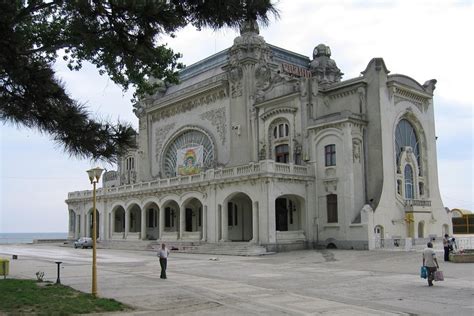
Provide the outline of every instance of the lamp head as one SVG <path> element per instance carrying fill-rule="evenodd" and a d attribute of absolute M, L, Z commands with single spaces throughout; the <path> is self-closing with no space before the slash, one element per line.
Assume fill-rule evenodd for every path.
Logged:
<path fill-rule="evenodd" d="M 97 167 L 92 169 L 91 169 L 87 171 L 91 184 L 93 183 L 97 183 L 99 180 L 103 171 L 104 170 L 98 167 Z"/>

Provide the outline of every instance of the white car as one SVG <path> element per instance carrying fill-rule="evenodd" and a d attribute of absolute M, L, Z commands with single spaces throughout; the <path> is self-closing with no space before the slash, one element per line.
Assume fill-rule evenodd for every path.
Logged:
<path fill-rule="evenodd" d="M 74 248 L 79 248 L 77 247 L 86 248 L 92 248 L 93 246 L 93 242 L 92 238 L 88 237 L 82 237 L 75 241 L 74 244 Z"/>

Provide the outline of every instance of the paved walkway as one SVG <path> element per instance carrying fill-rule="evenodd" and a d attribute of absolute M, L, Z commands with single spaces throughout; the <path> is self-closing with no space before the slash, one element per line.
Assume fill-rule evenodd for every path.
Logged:
<path fill-rule="evenodd" d="M 206 255 L 174 253 L 170 255 L 167 280 L 159 279 L 159 264 L 155 253 L 146 251 L 130 251 L 106 249 L 98 249 L 98 282 L 99 296 L 113 298 L 136 307 L 135 315 L 183 315 L 321 315 L 474 315 L 474 264 L 440 263 L 445 275 L 445 281 L 436 283 L 434 287 L 428 287 L 427 282 L 419 277 L 421 252 L 356 251 L 330 250 L 317 251 L 313 250 L 291 252 L 259 257 L 212 256 Z M 34 278 L 37 271 L 45 271 L 45 280 L 56 282 L 56 260 L 63 261 L 61 272 L 61 283 L 85 292 L 90 292 L 91 282 L 91 250 L 60 247 L 56 245 L 0 245 L 0 257 L 11 258 L 12 253 L 18 255 L 18 260 L 10 260 L 10 277 L 23 278 Z M 437 258 L 443 258 L 440 251 Z"/>

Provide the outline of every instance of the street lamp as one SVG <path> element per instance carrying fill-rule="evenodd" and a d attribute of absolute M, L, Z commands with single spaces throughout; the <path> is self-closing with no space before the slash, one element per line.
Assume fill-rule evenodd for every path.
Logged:
<path fill-rule="evenodd" d="M 93 222 L 93 230 L 92 234 L 93 244 L 93 250 L 92 273 L 92 295 L 97 298 L 97 280 L 96 257 L 96 184 L 99 180 L 104 169 L 97 167 L 87 171 L 91 184 L 93 184 L 93 211 L 92 209 L 93 214 L 92 218 Z"/>

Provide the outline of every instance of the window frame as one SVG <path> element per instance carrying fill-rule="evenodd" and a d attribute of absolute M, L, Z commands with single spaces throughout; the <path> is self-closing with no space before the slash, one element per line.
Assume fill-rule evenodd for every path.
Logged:
<path fill-rule="evenodd" d="M 326 197 L 327 218 L 327 223 L 338 223 L 338 200 L 337 202 L 338 197 L 337 194 L 327 194 Z"/>
<path fill-rule="evenodd" d="M 324 147 L 325 165 L 326 167 L 335 166 L 336 166 L 336 144 L 329 144 Z"/>

